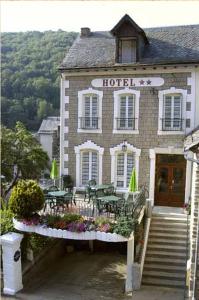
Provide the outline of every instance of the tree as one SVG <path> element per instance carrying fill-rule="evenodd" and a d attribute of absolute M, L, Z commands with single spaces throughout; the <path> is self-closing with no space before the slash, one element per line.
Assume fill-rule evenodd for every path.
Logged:
<path fill-rule="evenodd" d="M 8 183 L 8 185 L 1 196 L 6 197 L 10 191 L 17 182 L 19 178 L 26 179 L 38 179 L 40 176 L 42 171 L 48 167 L 48 156 L 39 143 L 33 136 L 25 127 L 21 122 L 17 122 L 14 130 L 2 126 L 1 131 L 1 137 L 2 141 L 1 148 L 2 152 L 1 157 L 1 171 L 5 178 Z"/>

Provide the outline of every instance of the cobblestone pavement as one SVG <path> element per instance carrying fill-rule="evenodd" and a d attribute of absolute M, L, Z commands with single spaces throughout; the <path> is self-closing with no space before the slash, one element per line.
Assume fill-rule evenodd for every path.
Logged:
<path fill-rule="evenodd" d="M 123 294 L 126 265 L 125 267 L 126 257 L 117 253 L 92 253 L 83 251 L 85 252 L 79 252 L 69 253 L 55 262 L 49 264 L 31 272 L 24 282 L 24 289 L 17 294 L 16 297 L 9 297 L 3 296 L 2 300 L 14 299 L 27 300 L 102 300 L 125 300 L 130 298 Z"/>

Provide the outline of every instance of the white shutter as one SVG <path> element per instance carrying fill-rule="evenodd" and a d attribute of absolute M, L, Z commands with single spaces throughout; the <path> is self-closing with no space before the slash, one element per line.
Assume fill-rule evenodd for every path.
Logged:
<path fill-rule="evenodd" d="M 89 177 L 89 152 L 82 152 L 82 153 L 81 157 L 82 155 L 81 171 L 81 181 L 82 185 L 86 185 L 87 181 L 88 183 Z"/>
<path fill-rule="evenodd" d="M 134 128 L 134 119 L 133 121 L 134 115 L 134 99 L 133 95 L 129 96 L 128 97 L 128 110 L 127 114 L 128 122 L 127 127 L 130 128 Z"/>
<path fill-rule="evenodd" d="M 164 105 L 163 130 L 179 130 L 181 127 L 181 122 L 182 122 L 181 118 L 182 110 L 182 106 L 181 95 L 166 95 L 164 101 Z"/>
<path fill-rule="evenodd" d="M 124 153 L 118 153 L 117 158 L 117 168 L 116 175 L 117 173 L 116 183 L 117 187 L 124 187 Z"/>
<path fill-rule="evenodd" d="M 174 120 L 173 123 L 173 127 L 177 129 L 181 127 L 181 98 L 178 94 L 178 96 L 174 96 L 173 101 L 173 116 Z"/>
<path fill-rule="evenodd" d="M 134 153 L 129 153 L 131 152 L 127 153 L 127 167 L 126 182 L 126 187 L 128 187 L 130 180 L 130 179 L 132 172 L 134 165 L 135 167 Z"/>
<path fill-rule="evenodd" d="M 89 179 L 95 179 L 97 183 L 98 181 L 98 156 L 97 152 L 91 152 L 91 178 Z"/>

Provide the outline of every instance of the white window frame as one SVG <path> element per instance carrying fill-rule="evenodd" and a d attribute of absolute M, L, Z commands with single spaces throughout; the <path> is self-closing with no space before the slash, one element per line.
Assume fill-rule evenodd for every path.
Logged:
<path fill-rule="evenodd" d="M 99 184 L 103 183 L 102 182 L 102 164 L 103 158 L 104 148 L 100 147 L 90 140 L 88 140 L 82 144 L 74 147 L 75 152 L 76 156 L 76 187 L 83 190 L 85 188 L 81 186 L 81 151 L 88 151 L 92 150 L 98 152 L 98 176 Z"/>
<path fill-rule="evenodd" d="M 117 174 L 116 175 L 117 167 L 117 155 L 119 152 L 123 152 L 122 150 L 123 142 L 118 145 L 112 148 L 110 148 L 111 162 L 111 182 L 114 182 L 114 186 L 116 186 Z M 126 143 L 127 148 L 126 152 L 133 152 L 135 155 L 135 167 L 137 178 L 137 183 L 138 185 L 139 175 L 139 158 L 141 153 L 141 149 L 136 148 L 132 145 L 128 143 Z M 128 187 L 124 188 L 120 188 L 116 187 L 117 192 L 122 192 L 122 193 L 128 190 Z"/>
<path fill-rule="evenodd" d="M 138 126 L 139 122 L 139 105 L 140 91 L 134 90 L 127 88 L 124 89 L 116 91 L 114 91 L 114 109 L 113 128 L 113 134 L 139 134 Z M 116 119 L 120 117 L 120 96 L 124 95 L 122 96 L 129 95 L 127 94 L 134 95 L 135 99 L 135 107 L 134 105 L 135 112 L 134 116 L 135 120 L 135 129 L 133 130 L 128 129 L 118 130 L 117 127 L 117 121 Z"/>
<path fill-rule="evenodd" d="M 103 92 L 101 91 L 90 88 L 89 89 L 78 91 L 78 125 L 77 132 L 80 133 L 102 133 L 102 104 Z M 97 95 L 98 101 L 98 127 L 100 128 L 96 129 L 82 129 L 81 126 L 81 122 L 80 120 L 83 116 L 84 118 L 84 99 L 86 95 L 90 95 L 92 94 Z"/>
<path fill-rule="evenodd" d="M 80 167 L 81 165 L 80 170 L 80 186 L 83 186 L 82 179 L 82 163 L 83 155 L 84 153 L 88 153 L 89 155 L 89 159 L 88 163 L 89 167 L 89 176 L 88 180 L 95 179 L 91 177 L 92 171 L 91 172 L 92 160 L 92 153 L 96 153 L 97 155 L 97 169 L 98 173 L 97 178 L 99 178 L 99 152 L 95 150 L 91 149 L 87 149 L 85 150 L 81 150 L 80 153 Z M 95 181 L 98 183 L 98 180 Z"/>
<path fill-rule="evenodd" d="M 175 87 L 171 87 L 170 89 L 159 91 L 158 95 L 159 99 L 159 108 L 158 127 L 158 135 L 181 135 L 185 134 L 186 124 L 186 104 L 187 94 L 187 90 L 181 89 L 176 89 Z M 172 97 L 172 94 L 181 94 L 182 98 L 182 105 L 181 110 L 182 114 L 182 118 L 184 121 L 182 125 L 182 129 L 180 132 L 179 130 L 173 131 L 163 131 L 162 128 L 162 118 L 164 118 L 164 100 L 166 95 L 171 95 Z"/>

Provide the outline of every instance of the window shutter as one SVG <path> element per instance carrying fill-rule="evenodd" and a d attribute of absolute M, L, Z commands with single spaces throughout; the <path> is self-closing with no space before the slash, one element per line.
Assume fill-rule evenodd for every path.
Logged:
<path fill-rule="evenodd" d="M 124 153 L 119 153 L 117 156 L 117 181 L 116 179 L 117 183 L 117 186 L 120 187 L 124 187 Z"/>
<path fill-rule="evenodd" d="M 83 152 L 82 155 L 82 163 L 81 167 L 82 173 L 82 185 L 84 185 L 88 182 L 89 178 L 89 152 Z"/>
<path fill-rule="evenodd" d="M 130 180 L 130 179 L 132 172 L 133 168 L 135 165 L 135 160 L 134 153 L 127 153 L 127 170 L 126 183 L 126 187 L 128 187 Z"/>
<path fill-rule="evenodd" d="M 97 183 L 98 181 L 98 156 L 96 152 L 91 152 L 91 179 L 95 179 L 96 181 Z"/>

